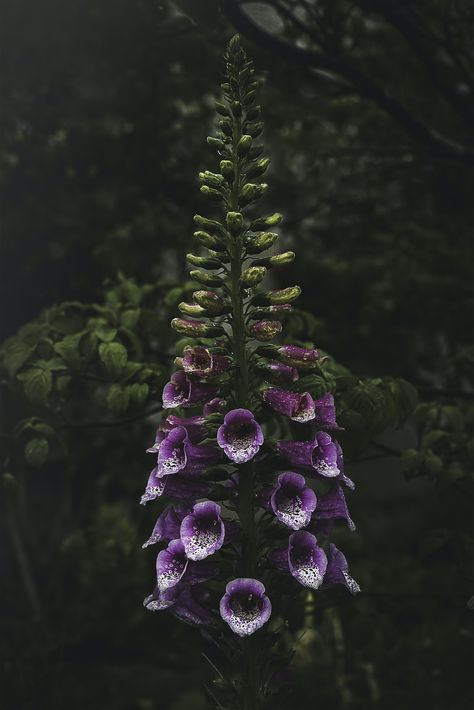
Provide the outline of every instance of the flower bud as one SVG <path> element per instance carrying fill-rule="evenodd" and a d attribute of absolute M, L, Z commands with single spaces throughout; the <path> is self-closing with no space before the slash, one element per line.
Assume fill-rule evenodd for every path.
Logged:
<path fill-rule="evenodd" d="M 270 158 L 262 158 L 252 165 L 246 170 L 246 178 L 251 178 L 258 177 L 264 174 L 268 167 L 270 163 Z"/>
<path fill-rule="evenodd" d="M 225 145 L 223 141 L 218 138 L 210 136 L 207 137 L 207 142 L 211 147 L 215 148 L 220 151 L 224 150 L 225 149 Z"/>
<path fill-rule="evenodd" d="M 219 269 L 222 265 L 219 259 L 207 257 L 203 257 L 188 253 L 186 256 L 186 260 L 192 265 L 206 269 Z"/>
<path fill-rule="evenodd" d="M 253 90 L 245 94 L 243 102 L 245 106 L 250 106 L 254 101 L 256 97 L 256 92 L 257 91 Z"/>
<path fill-rule="evenodd" d="M 268 320 L 261 320 L 250 325 L 249 330 L 250 334 L 256 339 L 262 342 L 267 342 L 271 340 L 282 331 L 282 325 L 280 321 Z"/>
<path fill-rule="evenodd" d="M 244 271 L 241 276 L 241 282 L 244 287 L 247 288 L 253 287 L 259 284 L 263 279 L 265 275 L 266 271 L 265 267 L 261 266 L 251 266 Z"/>
<path fill-rule="evenodd" d="M 218 121 L 218 125 L 222 132 L 229 137 L 232 136 L 232 123 L 230 119 L 226 118 Z"/>
<path fill-rule="evenodd" d="M 295 258 L 295 253 L 291 251 L 286 252 L 277 254 L 264 258 L 255 261 L 254 265 L 262 265 L 268 268 L 275 268 L 279 267 L 284 266 L 292 262 Z"/>
<path fill-rule="evenodd" d="M 201 290 L 193 292 L 193 298 L 196 303 L 197 304 L 204 309 L 211 315 L 219 315 L 225 311 L 225 303 L 223 297 L 212 291 Z"/>
<path fill-rule="evenodd" d="M 215 104 L 215 108 L 217 113 L 224 117 L 228 117 L 229 115 L 229 111 L 228 107 L 224 104 L 216 101 Z"/>
<path fill-rule="evenodd" d="M 265 146 L 262 144 L 254 144 L 250 149 L 248 152 L 248 156 L 247 156 L 249 160 L 253 160 L 259 158 L 262 154 L 264 150 Z"/>
<path fill-rule="evenodd" d="M 264 193 L 267 189 L 268 185 L 264 183 L 259 184 L 251 183 L 246 183 L 242 188 L 239 198 L 239 202 L 244 206 L 260 198 Z"/>
<path fill-rule="evenodd" d="M 207 185 L 202 185 L 200 188 L 201 193 L 205 195 L 211 199 L 215 201 L 220 201 L 222 198 L 221 194 L 218 190 L 211 188 Z"/>
<path fill-rule="evenodd" d="M 246 113 L 247 120 L 252 121 L 254 121 L 259 118 L 259 117 L 261 113 L 261 106 L 260 108 L 259 104 L 248 109 Z"/>
<path fill-rule="evenodd" d="M 265 217 L 257 218 L 251 222 L 250 227 L 251 231 L 258 231 L 281 223 L 282 219 L 282 215 L 278 213 L 273 213 L 275 214 Z"/>
<path fill-rule="evenodd" d="M 276 304 L 291 303 L 297 299 L 301 293 L 301 288 L 296 285 L 295 286 L 284 288 L 286 289 L 281 289 L 264 292 L 256 295 L 253 300 L 253 303 L 258 304 Z"/>
<path fill-rule="evenodd" d="M 217 220 L 209 219 L 197 214 L 193 217 L 195 224 L 201 227 L 205 227 L 208 231 L 215 232 L 224 237 L 226 236 L 226 231 L 224 225 Z"/>
<path fill-rule="evenodd" d="M 249 238 L 246 245 L 246 249 L 248 254 L 258 254 L 264 251 L 272 246 L 278 238 L 278 235 L 275 233 L 267 232 L 263 232 L 255 236 Z"/>
<path fill-rule="evenodd" d="M 199 305 L 194 303 L 188 303 L 182 302 L 178 304 L 178 308 L 180 312 L 186 315 L 194 317 L 201 317 L 206 315 L 206 310 Z"/>
<path fill-rule="evenodd" d="M 228 160 L 221 160 L 220 163 L 220 169 L 222 174 L 229 182 L 233 181 L 235 174 L 234 165 L 232 161 Z"/>
<path fill-rule="evenodd" d="M 243 218 L 241 213 L 237 212 L 228 212 L 226 216 L 226 221 L 229 229 L 231 233 L 235 236 L 239 234 L 242 228 L 243 224 Z"/>
<path fill-rule="evenodd" d="M 248 135 L 249 134 L 244 134 L 240 139 L 237 145 L 237 154 L 241 157 L 246 156 L 249 151 L 251 147 L 252 143 L 252 136 Z"/>
<path fill-rule="evenodd" d="M 224 332 L 222 326 L 209 325 L 193 320 L 186 320 L 178 318 L 174 318 L 171 322 L 171 327 L 178 333 L 182 335 L 194 337 L 204 337 L 206 338 L 219 336 Z"/>
<path fill-rule="evenodd" d="M 248 123 L 246 127 L 246 130 L 248 134 L 252 136 L 252 138 L 256 138 L 257 137 L 262 133 L 263 129 L 263 123 L 261 122 L 256 122 L 254 123 Z"/>
<path fill-rule="evenodd" d="M 209 249 L 217 251 L 225 251 L 226 247 L 217 237 L 215 237 L 204 231 L 199 230 L 199 231 L 194 232 L 194 237 L 204 246 Z"/>
<path fill-rule="evenodd" d="M 222 175 L 217 174 L 206 170 L 206 171 L 199 173 L 199 178 L 203 184 L 207 185 L 212 188 L 216 189 L 220 189 L 223 184 L 223 179 Z"/>
<path fill-rule="evenodd" d="M 197 270 L 191 270 L 190 273 L 191 278 L 200 283 L 207 286 L 222 286 L 222 278 L 219 276 L 196 269 Z"/>
<path fill-rule="evenodd" d="M 288 303 L 284 303 L 286 304 L 281 304 L 262 306 L 257 307 L 253 309 L 251 317 L 253 319 L 257 319 L 263 316 L 268 315 L 274 315 L 284 314 L 292 311 L 293 309 L 292 305 Z"/>
<path fill-rule="evenodd" d="M 240 102 L 238 101 L 233 101 L 231 106 L 232 114 L 236 117 L 240 117 L 242 114 L 242 107 Z"/>

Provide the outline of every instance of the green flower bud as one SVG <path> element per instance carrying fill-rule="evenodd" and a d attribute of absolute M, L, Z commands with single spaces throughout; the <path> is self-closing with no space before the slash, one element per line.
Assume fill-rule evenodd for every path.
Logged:
<path fill-rule="evenodd" d="M 225 238 L 227 236 L 225 228 L 223 224 L 216 220 L 206 218 L 200 215 L 196 214 L 193 219 L 195 223 L 199 226 L 204 227 L 212 232 L 216 232 Z"/>
<path fill-rule="evenodd" d="M 219 276 L 199 270 L 191 270 L 190 275 L 192 279 L 204 285 L 209 286 L 222 286 L 222 278 Z"/>
<path fill-rule="evenodd" d="M 250 227 L 251 231 L 257 231 L 279 224 L 282 220 L 282 215 L 278 213 L 273 213 L 275 214 L 265 217 L 257 218 L 251 222 Z"/>
<path fill-rule="evenodd" d="M 216 251 L 225 251 L 225 245 L 216 237 L 204 231 L 199 230 L 199 231 L 194 232 L 194 236 L 199 242 L 201 244 L 207 248 L 212 249 Z"/>
<path fill-rule="evenodd" d="M 280 321 L 266 320 L 262 320 L 254 322 L 249 328 L 250 334 L 256 339 L 262 342 L 267 342 L 271 340 L 282 331 L 282 325 Z"/>
<path fill-rule="evenodd" d="M 215 189 L 211 188 L 207 185 L 202 185 L 200 188 L 201 193 L 205 195 L 211 199 L 215 201 L 220 201 L 222 198 L 221 192 Z"/>
<path fill-rule="evenodd" d="M 248 123 L 246 127 L 246 132 L 254 138 L 258 137 L 262 132 L 263 130 L 263 123 L 261 122 L 256 122 L 252 123 Z"/>
<path fill-rule="evenodd" d="M 249 238 L 246 245 L 246 249 L 248 254 L 258 254 L 264 251 L 272 246 L 278 238 L 278 236 L 276 233 L 268 232 L 261 232 L 259 235 L 253 236 Z"/>
<path fill-rule="evenodd" d="M 222 296 L 212 291 L 201 290 L 193 292 L 193 298 L 196 303 L 210 314 L 214 316 L 223 313 L 226 308 L 225 302 Z"/>
<path fill-rule="evenodd" d="M 243 223 L 243 218 L 241 212 L 231 212 L 233 211 L 227 213 L 226 218 L 227 225 L 231 233 L 235 236 L 239 234 L 242 229 Z"/>
<path fill-rule="evenodd" d="M 224 182 L 222 175 L 216 174 L 209 171 L 199 172 L 199 179 L 206 185 L 212 188 L 216 189 L 220 189 Z"/>
<path fill-rule="evenodd" d="M 230 137 L 232 136 L 233 129 L 231 120 L 229 118 L 225 118 L 218 121 L 218 125 L 222 132 L 226 135 Z"/>
<path fill-rule="evenodd" d="M 301 295 L 301 288 L 296 285 L 283 289 L 273 290 L 257 294 L 252 301 L 255 304 L 275 304 L 292 303 Z"/>
<path fill-rule="evenodd" d="M 268 187 L 268 185 L 264 183 L 257 184 L 253 183 L 246 183 L 242 188 L 239 198 L 239 202 L 244 206 L 260 198 L 264 193 Z"/>
<path fill-rule="evenodd" d="M 261 266 L 251 266 L 244 271 L 241 276 L 241 282 L 244 287 L 247 288 L 253 287 L 259 284 L 263 279 L 266 273 L 265 267 Z"/>
<path fill-rule="evenodd" d="M 246 114 L 247 120 L 254 121 L 259 118 L 259 117 L 261 113 L 261 107 L 258 105 L 252 107 L 247 110 Z"/>
<path fill-rule="evenodd" d="M 188 253 L 186 256 L 187 261 L 191 264 L 205 269 L 219 269 L 222 265 L 219 259 L 207 257 L 203 257 Z"/>
<path fill-rule="evenodd" d="M 244 134 L 240 139 L 237 145 L 237 154 L 241 157 L 247 155 L 251 147 L 252 143 L 252 136 L 248 135 L 249 134 Z"/>
<path fill-rule="evenodd" d="M 220 169 L 222 174 L 229 182 L 233 181 L 235 174 L 234 165 L 232 161 L 228 160 L 221 160 L 220 163 Z"/>
<path fill-rule="evenodd" d="M 262 154 L 265 147 L 263 144 L 254 144 L 250 149 L 248 153 L 248 159 L 253 160 L 259 158 Z"/>
<path fill-rule="evenodd" d="M 265 266 L 268 268 L 276 268 L 287 265 L 292 262 L 295 258 L 295 253 L 291 251 L 286 252 L 277 254 L 261 259 L 255 261 L 254 264 L 259 265 Z"/>
<path fill-rule="evenodd" d="M 178 308 L 180 312 L 186 315 L 194 317 L 202 317 L 206 315 L 206 310 L 197 304 L 194 304 L 182 302 L 178 304 Z"/>
<path fill-rule="evenodd" d="M 178 318 L 174 318 L 171 322 L 171 327 L 178 333 L 185 336 L 210 338 L 222 335 L 224 331 L 221 326 L 209 325 L 193 320 L 186 320 Z"/>
<path fill-rule="evenodd" d="M 224 117 L 228 117 L 229 115 L 229 111 L 228 107 L 224 104 L 216 101 L 215 106 L 217 113 Z"/>
<path fill-rule="evenodd" d="M 231 106 L 232 114 L 236 117 L 240 117 L 242 114 L 242 107 L 239 101 L 233 101 Z"/>
<path fill-rule="evenodd" d="M 257 162 L 249 167 L 246 171 L 246 178 L 251 178 L 258 177 L 264 174 L 267 169 L 270 162 L 270 158 L 262 158 Z"/>
<path fill-rule="evenodd" d="M 255 90 L 251 90 L 245 94 L 243 102 L 245 106 L 251 106 L 254 101 L 256 97 L 256 92 Z"/>
<path fill-rule="evenodd" d="M 225 149 L 225 145 L 223 141 L 218 138 L 210 136 L 207 137 L 207 142 L 211 147 L 215 148 L 220 151 L 224 150 Z"/>

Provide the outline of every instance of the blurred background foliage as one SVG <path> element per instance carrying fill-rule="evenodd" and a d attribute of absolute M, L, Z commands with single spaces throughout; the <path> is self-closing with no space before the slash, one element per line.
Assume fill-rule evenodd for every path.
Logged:
<path fill-rule="evenodd" d="M 0 706 L 10 710 L 110 709 L 179 710 L 204 708 L 201 684 L 214 676 L 200 652 L 213 653 L 195 631 L 164 615 L 146 615 L 140 604 L 153 585 L 153 559 L 139 548 L 154 523 L 154 513 L 137 506 L 150 463 L 143 451 L 158 421 L 159 393 L 172 364 L 176 344 L 167 324 L 186 290 L 184 253 L 190 246 L 193 213 L 204 208 L 197 186 L 197 171 L 215 167 L 204 138 L 211 130 L 225 40 L 238 29 L 246 38 L 261 76 L 266 141 L 272 158 L 268 206 L 285 212 L 281 243 L 296 250 L 297 259 L 283 279 L 303 286 L 300 308 L 287 324 L 288 337 L 314 342 L 330 355 L 321 378 L 310 383 L 313 392 L 336 392 L 350 472 L 359 486 L 349 502 L 359 532 L 343 541 L 364 592 L 357 598 L 308 599 L 306 607 L 291 609 L 290 628 L 297 638 L 292 702 L 311 707 L 326 702 L 333 708 L 420 708 L 465 710 L 472 702 L 472 469 L 474 457 L 473 227 L 474 12 L 468 0 L 276 0 L 272 2 L 123 0 L 68 2 L 56 0 L 2 0 L 2 34 L 0 175 L 3 195 L 1 250 L 1 460 Z"/>

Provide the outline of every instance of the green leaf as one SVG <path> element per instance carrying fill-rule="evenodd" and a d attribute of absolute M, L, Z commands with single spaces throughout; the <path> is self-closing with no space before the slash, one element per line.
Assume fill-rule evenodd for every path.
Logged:
<path fill-rule="evenodd" d="M 129 329 L 134 328 L 137 323 L 140 314 L 140 310 L 136 309 L 126 309 L 121 313 L 120 318 L 121 323 L 124 327 Z"/>
<path fill-rule="evenodd" d="M 130 396 L 130 387 L 123 388 L 118 384 L 112 384 L 107 393 L 106 401 L 109 408 L 114 414 L 121 415 L 125 413 L 128 407 Z"/>
<path fill-rule="evenodd" d="M 7 341 L 2 354 L 2 363 L 10 377 L 14 377 L 18 370 L 21 368 L 33 351 L 33 347 L 27 343 L 17 338 Z"/>
<path fill-rule="evenodd" d="M 66 336 L 64 339 L 54 344 L 54 351 L 63 358 L 67 365 L 75 369 L 79 369 L 81 362 L 80 344 L 85 332 L 75 333 L 76 334 Z"/>
<path fill-rule="evenodd" d="M 27 442 L 24 452 L 26 461 L 32 466 L 37 467 L 41 467 L 47 459 L 49 450 L 49 445 L 47 439 L 43 437 L 36 437 Z"/>
<path fill-rule="evenodd" d="M 135 383 L 127 387 L 130 393 L 130 397 L 133 403 L 137 405 L 143 404 L 146 400 L 148 396 L 149 392 L 149 385 L 146 383 Z"/>
<path fill-rule="evenodd" d="M 39 405 L 46 404 L 48 396 L 52 387 L 52 375 L 50 370 L 35 367 L 27 370 L 19 375 L 18 374 L 18 379 L 23 382 L 25 394 L 29 401 L 34 404 Z"/>
<path fill-rule="evenodd" d="M 107 324 L 104 324 L 97 327 L 95 331 L 96 334 L 99 339 L 104 342 L 109 343 L 113 341 L 117 333 L 117 329 L 112 326 Z"/>
<path fill-rule="evenodd" d="M 118 377 L 121 373 L 128 360 L 128 356 L 125 348 L 122 344 L 115 342 L 110 343 L 102 343 L 99 347 L 99 354 L 102 361 L 110 374 L 114 377 Z"/>

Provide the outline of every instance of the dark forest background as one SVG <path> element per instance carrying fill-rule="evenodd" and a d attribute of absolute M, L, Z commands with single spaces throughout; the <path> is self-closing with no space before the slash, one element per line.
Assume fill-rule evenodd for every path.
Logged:
<path fill-rule="evenodd" d="M 259 70 L 266 143 L 272 158 L 267 207 L 284 212 L 281 244 L 296 251 L 297 261 L 281 276 L 282 284 L 299 283 L 304 293 L 287 330 L 302 340 L 312 341 L 333 357 L 333 384 L 342 404 L 349 472 L 358 485 L 348 503 L 359 530 L 343 541 L 363 593 L 354 599 L 336 594 L 330 603 L 291 612 L 296 641 L 294 694 L 289 707 L 467 710 L 472 705 L 472 521 L 474 442 L 473 250 L 474 198 L 474 8 L 468 0 L 280 0 L 274 2 L 122 0 L 1 0 L 1 281 L 1 387 L 0 707 L 10 710 L 199 710 L 205 707 L 200 686 L 214 675 L 200 651 L 211 652 L 197 632 L 165 614 L 147 614 L 140 603 L 153 587 L 154 552 L 140 550 L 154 523 L 155 510 L 137 505 L 151 464 L 144 451 L 159 420 L 159 394 L 172 366 L 174 339 L 168 324 L 187 284 L 184 255 L 191 245 L 193 213 L 206 209 L 198 188 L 197 171 L 216 167 L 208 146 L 226 42 L 238 29 Z"/>

